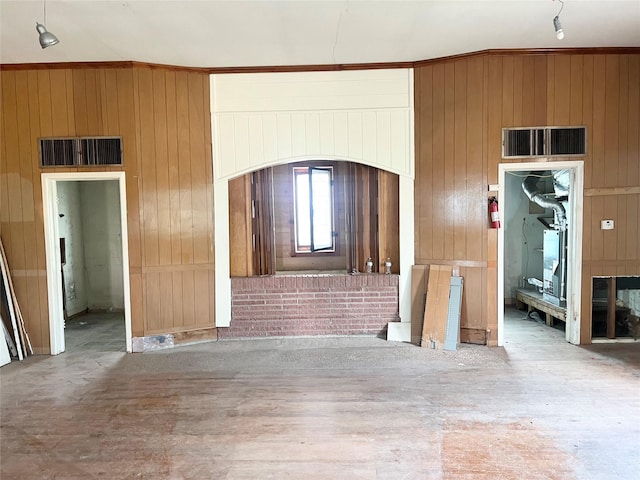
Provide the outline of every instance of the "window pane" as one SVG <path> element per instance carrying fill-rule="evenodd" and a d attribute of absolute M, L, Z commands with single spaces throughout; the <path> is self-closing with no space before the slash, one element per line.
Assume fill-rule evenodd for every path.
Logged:
<path fill-rule="evenodd" d="M 327 169 L 310 168 L 312 188 L 312 199 L 313 203 L 312 216 L 313 225 L 312 250 L 324 250 L 333 248 L 333 237 L 332 200 L 331 175 L 331 170 Z"/>
<path fill-rule="evenodd" d="M 311 244 L 311 234 L 309 192 L 309 174 L 298 170 L 294 170 L 295 186 L 295 217 L 296 225 L 296 251 L 309 251 Z"/>

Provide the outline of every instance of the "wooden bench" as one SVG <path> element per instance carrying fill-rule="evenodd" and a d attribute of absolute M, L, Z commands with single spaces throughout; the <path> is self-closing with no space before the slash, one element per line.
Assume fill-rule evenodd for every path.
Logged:
<path fill-rule="evenodd" d="M 534 310 L 538 310 L 545 313 L 545 320 L 547 325 L 553 326 L 555 319 L 566 321 L 566 308 L 558 306 L 544 300 L 542 294 L 534 290 L 516 289 L 516 305 L 518 309 L 524 309 L 525 304 L 529 315 Z"/>

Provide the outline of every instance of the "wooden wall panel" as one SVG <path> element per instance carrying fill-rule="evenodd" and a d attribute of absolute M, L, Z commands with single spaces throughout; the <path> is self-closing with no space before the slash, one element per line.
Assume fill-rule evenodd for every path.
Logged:
<path fill-rule="evenodd" d="M 213 235 L 211 143 L 210 128 L 207 112 L 209 107 L 208 75 L 159 69 L 136 68 L 138 104 L 136 110 L 139 121 L 137 133 L 140 147 L 140 163 L 142 259 L 145 333 L 173 332 L 214 326 L 213 310 L 210 308 L 213 284 L 208 271 L 213 269 Z M 159 300 L 163 306 L 155 305 L 154 297 Z"/>
<path fill-rule="evenodd" d="M 399 274 L 400 251 L 399 244 L 399 199 L 399 177 L 389 172 L 378 170 L 378 179 L 378 250 L 379 272 L 385 272 L 385 263 L 387 258 L 390 258 L 392 265 L 391 273 Z"/>
<path fill-rule="evenodd" d="M 252 223 L 250 202 L 251 196 L 251 174 L 247 174 L 229 181 L 229 224 L 230 272 L 230 276 L 250 276 L 253 274 L 252 263 L 252 254 L 251 227 Z M 276 239 L 282 232 L 278 232 L 278 227 L 276 224 Z"/>
<path fill-rule="evenodd" d="M 203 74 L 136 68 L 79 68 L 69 69 L 1 71 L 0 76 L 1 106 L 0 149 L 0 235 L 5 245 L 34 348 L 39 353 L 49 352 L 49 335 L 44 232 L 42 217 L 41 172 L 84 171 L 83 167 L 54 168 L 42 169 L 39 165 L 38 138 L 49 137 L 120 135 L 123 140 L 123 167 L 103 167 L 105 171 L 122 170 L 126 171 L 132 322 L 133 335 L 139 336 L 165 329 L 176 331 L 213 326 L 213 246 L 212 177 L 208 82 L 208 76 Z M 160 273 L 147 271 L 148 267 L 161 268 L 170 267 L 179 272 L 164 271 L 158 292 L 172 294 L 154 297 L 172 303 L 171 310 L 157 309 L 146 295 Z M 171 313 L 181 310 L 187 313 L 177 317 Z M 187 274 L 191 269 L 205 272 Z"/>
<path fill-rule="evenodd" d="M 563 125 L 586 125 L 588 142 L 585 163 L 585 188 L 589 194 L 584 197 L 582 342 L 589 342 L 590 320 L 590 276 L 619 271 L 640 273 L 638 268 L 639 202 L 636 188 L 640 187 L 640 92 L 640 55 L 602 55 L 557 54 L 521 56 L 508 55 L 446 61 L 417 68 L 415 74 L 416 178 L 415 251 L 417 264 L 441 263 L 459 265 L 463 276 L 471 276 L 476 287 L 471 291 L 466 280 L 463 298 L 462 326 L 495 329 L 496 247 L 486 223 L 487 184 L 497 183 L 498 163 L 518 160 L 501 160 L 501 128 L 513 126 Z M 615 219 L 616 230 L 603 232 L 600 228 L 600 219 Z M 462 91 L 463 80 L 457 76 L 467 71 L 466 93 Z M 447 209 L 449 199 L 454 199 L 455 210 Z M 451 222 L 452 217 L 456 226 L 461 219 L 465 228 L 456 228 Z M 460 145 L 466 145 L 466 153 L 461 156 Z"/>

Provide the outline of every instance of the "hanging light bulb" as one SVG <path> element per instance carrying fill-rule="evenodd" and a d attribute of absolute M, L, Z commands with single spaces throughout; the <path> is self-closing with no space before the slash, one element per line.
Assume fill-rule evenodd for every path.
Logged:
<path fill-rule="evenodd" d="M 48 31 L 45 26 L 46 22 L 46 0 L 43 0 L 43 18 L 44 24 L 41 24 L 38 22 L 36 22 L 36 30 L 39 34 L 39 40 L 40 46 L 44 49 L 50 46 L 55 45 L 59 43 L 59 39 L 55 35 Z"/>
<path fill-rule="evenodd" d="M 559 18 L 560 14 L 562 11 L 564 6 L 564 2 L 563 0 L 559 0 L 561 4 L 561 7 L 557 14 L 553 19 L 553 23 L 557 38 L 561 41 L 564 37 L 564 32 Z"/>
<path fill-rule="evenodd" d="M 553 22 L 554 28 L 558 39 L 560 40 L 564 38 L 564 33 L 558 16 L 554 17 Z"/>

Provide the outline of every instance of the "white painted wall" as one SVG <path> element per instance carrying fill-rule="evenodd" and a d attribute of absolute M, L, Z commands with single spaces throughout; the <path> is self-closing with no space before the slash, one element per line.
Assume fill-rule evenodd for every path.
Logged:
<path fill-rule="evenodd" d="M 118 181 L 111 181 L 102 181 L 80 182 L 80 200 L 82 207 L 82 228 L 84 237 L 88 308 L 92 310 L 124 310 L 123 264 L 120 213 L 120 202 Z"/>
<path fill-rule="evenodd" d="M 63 267 L 65 286 L 65 295 L 67 315 L 72 316 L 83 311 L 88 308 L 86 285 L 84 241 L 82 225 L 82 218 L 80 194 L 80 186 L 78 182 L 59 182 L 58 187 L 58 212 L 64 216 L 58 218 L 60 238 L 65 238 L 66 248 L 66 263 Z"/>
<path fill-rule="evenodd" d="M 297 160 L 323 158 L 360 162 L 402 175 L 413 176 L 413 71 L 409 69 L 355 71 L 237 74 L 211 75 L 212 126 L 215 152 L 214 172 L 217 179 L 230 178 L 271 165 Z"/>

